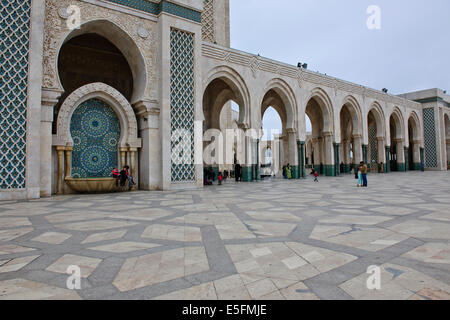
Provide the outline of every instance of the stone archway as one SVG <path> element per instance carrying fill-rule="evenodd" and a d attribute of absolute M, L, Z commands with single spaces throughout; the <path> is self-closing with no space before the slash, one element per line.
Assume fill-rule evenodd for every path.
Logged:
<path fill-rule="evenodd" d="M 273 150 L 273 154 L 281 159 L 275 159 L 274 163 L 275 167 L 273 169 L 276 174 L 281 172 L 281 168 L 289 164 L 292 169 L 292 179 L 298 179 L 303 171 L 303 166 L 299 162 L 297 140 L 297 105 L 293 91 L 287 83 L 280 79 L 272 79 L 267 85 L 264 91 L 265 93 L 261 101 L 258 120 L 258 128 L 265 129 L 274 129 L 272 128 L 263 128 L 263 118 L 267 111 L 272 108 L 276 111 L 281 121 L 281 130 L 280 134 L 273 137 L 275 141 L 272 141 Z"/>
<path fill-rule="evenodd" d="M 313 158 L 312 161 L 315 170 L 328 176 L 332 176 L 336 175 L 336 162 L 333 141 L 333 134 L 334 130 L 333 121 L 333 110 L 331 101 L 326 93 L 321 88 L 315 88 L 312 92 L 305 108 L 305 113 L 311 121 L 312 127 Z"/>
<path fill-rule="evenodd" d="M 94 35 L 105 40 L 113 45 L 123 56 L 130 68 L 133 80 L 133 84 L 129 100 L 133 104 L 141 100 L 144 96 L 147 85 L 147 66 L 143 55 L 132 37 L 118 25 L 111 21 L 102 19 L 97 20 L 93 20 L 83 23 L 78 30 L 76 29 L 69 33 L 64 39 L 59 48 L 56 65 L 58 66 L 58 70 L 57 74 L 60 87 L 64 90 L 66 89 L 63 85 L 59 68 L 61 53 L 63 53 L 64 46 L 87 35 Z"/>
<path fill-rule="evenodd" d="M 408 122 L 408 134 L 409 148 L 408 157 L 409 157 L 408 161 L 410 170 L 417 170 L 415 171 L 421 170 L 420 150 L 422 143 L 420 122 L 419 118 L 415 112 L 412 112 L 409 117 Z"/>
<path fill-rule="evenodd" d="M 407 154 L 408 152 L 405 146 L 404 121 L 403 117 L 400 110 L 395 107 L 389 119 L 390 139 L 391 150 L 390 166 L 392 171 L 398 171 L 403 172 L 408 170 L 408 165 L 406 161 L 408 159 Z"/>
<path fill-rule="evenodd" d="M 112 134 L 117 135 L 117 141 L 113 144 L 116 149 L 116 153 L 120 155 L 120 165 L 123 166 L 129 164 L 133 177 L 137 177 L 136 153 L 141 146 L 141 141 L 137 136 L 137 122 L 132 108 L 130 104 L 122 94 L 115 89 L 103 83 L 92 83 L 84 86 L 74 91 L 64 102 L 59 113 L 57 121 L 57 133 L 52 144 L 56 147 L 58 159 L 57 186 L 57 193 L 62 194 L 65 188 L 63 178 L 72 177 L 72 153 L 82 141 L 83 137 L 76 137 L 75 142 L 73 134 L 76 130 L 76 125 L 82 126 L 73 122 L 78 118 L 82 117 L 76 113 L 82 108 L 84 113 L 94 110 L 99 118 L 102 119 L 102 114 L 99 110 L 103 108 L 103 115 L 108 114 L 110 108 L 114 116 L 109 112 L 110 119 L 117 120 L 120 131 L 110 129 L 115 125 L 110 123 L 105 125 L 102 130 L 98 132 L 98 138 L 105 139 Z M 90 142 L 95 147 L 97 142 L 86 141 L 86 148 L 91 147 Z M 95 124 L 91 123 L 94 127 L 88 130 L 95 130 Z M 101 177 L 106 176 L 103 173 Z"/>
<path fill-rule="evenodd" d="M 225 66 L 221 66 L 211 70 L 204 84 L 203 105 L 202 109 L 204 122 L 203 127 L 203 134 L 204 138 L 203 147 L 204 151 L 203 158 L 204 174 L 214 172 L 214 180 L 220 170 L 233 170 L 236 164 L 241 165 L 246 174 L 242 179 L 252 180 L 249 164 L 250 160 L 247 155 L 247 152 L 251 147 L 246 139 L 244 130 L 249 129 L 250 105 L 250 97 L 249 92 L 245 83 L 241 76 L 234 70 Z M 239 115 L 234 118 L 231 102 L 237 103 L 239 109 Z M 242 130 L 237 130 L 235 123 Z M 229 130 L 233 130 L 231 136 Z"/>
<path fill-rule="evenodd" d="M 376 102 L 372 104 L 367 116 L 368 129 L 368 145 L 363 147 L 363 160 L 369 167 L 372 172 L 378 172 L 382 169 L 386 172 L 390 172 L 389 165 L 385 158 L 385 119 L 383 111 L 380 105 Z M 381 168 L 381 163 L 383 163 L 383 167 Z"/>
<path fill-rule="evenodd" d="M 340 148 L 341 162 L 340 169 L 342 173 L 347 173 L 351 172 L 353 166 L 361 161 L 362 161 L 362 146 L 361 142 L 362 134 L 362 118 L 360 106 L 354 97 L 349 96 L 344 99 L 344 103 L 340 112 L 340 121 L 341 139 Z"/>

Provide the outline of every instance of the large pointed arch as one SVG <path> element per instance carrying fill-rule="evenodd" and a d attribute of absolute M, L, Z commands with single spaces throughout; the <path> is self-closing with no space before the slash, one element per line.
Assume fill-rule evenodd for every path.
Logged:
<path fill-rule="evenodd" d="M 210 70 L 203 83 L 203 97 L 214 81 L 220 81 L 226 84 L 227 88 L 223 88 L 228 92 L 217 97 L 221 99 L 221 102 L 216 99 L 212 103 L 214 109 L 222 108 L 224 103 L 230 100 L 234 100 L 239 106 L 240 111 L 239 114 L 239 125 L 246 127 L 250 127 L 250 93 L 244 80 L 238 72 L 232 68 L 227 66 L 219 66 Z M 220 114 L 220 110 L 214 110 L 215 114 Z M 202 108 L 203 115 L 202 118 L 205 119 L 204 109 Z"/>
<path fill-rule="evenodd" d="M 133 91 L 130 102 L 133 103 L 143 99 L 147 85 L 147 66 L 143 55 L 131 36 L 114 22 L 104 19 L 88 21 L 82 24 L 79 29 L 75 29 L 67 35 L 59 46 L 57 60 L 55 65 L 58 65 L 59 56 L 62 46 L 73 38 L 86 34 L 93 33 L 102 36 L 113 44 L 122 52 L 128 63 L 132 72 L 133 78 Z M 56 72 L 59 84 L 62 89 L 64 89 L 60 80 L 58 71 Z"/>
<path fill-rule="evenodd" d="M 270 106 L 274 107 L 280 115 L 283 115 L 282 120 L 287 130 L 288 129 L 297 131 L 297 109 L 298 111 L 297 103 L 294 92 L 287 82 L 281 79 L 276 78 L 269 81 L 266 85 L 264 91 L 264 96 L 261 101 L 260 105 L 263 105 L 263 111 L 262 109 L 261 116 L 264 114 L 264 108 L 268 108 Z M 268 102 L 267 106 L 264 105 L 264 101 L 270 94 L 272 90 L 275 94 L 274 100 L 281 100 L 282 107 L 276 103 L 272 105 Z"/>
<path fill-rule="evenodd" d="M 333 133 L 334 131 L 334 118 L 333 105 L 331 100 L 326 92 L 321 87 L 315 87 L 311 92 L 306 102 L 306 106 L 307 106 L 312 99 L 319 105 L 322 115 L 323 119 L 323 131 Z M 306 107 L 304 111 L 306 112 Z"/>

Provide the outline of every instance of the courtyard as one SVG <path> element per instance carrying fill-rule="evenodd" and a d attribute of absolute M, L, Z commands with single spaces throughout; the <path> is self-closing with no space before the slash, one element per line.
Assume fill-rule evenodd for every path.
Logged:
<path fill-rule="evenodd" d="M 315 299 L 450 299 L 450 172 L 409 172 L 369 175 L 369 188 L 357 188 L 353 175 L 321 178 L 318 184 L 309 176 L 306 180 L 276 180 L 237 184 L 231 182 L 198 190 L 163 192 L 140 192 L 93 195 L 66 195 L 25 202 L 7 201 L 0 203 L 0 299 L 161 299 L 165 300 L 198 299 L 310 300 Z M 369 290 L 366 283 L 368 266 L 379 266 L 381 270 L 381 290 Z M 67 289 L 68 267 L 73 265 L 81 267 L 81 290 Z"/>

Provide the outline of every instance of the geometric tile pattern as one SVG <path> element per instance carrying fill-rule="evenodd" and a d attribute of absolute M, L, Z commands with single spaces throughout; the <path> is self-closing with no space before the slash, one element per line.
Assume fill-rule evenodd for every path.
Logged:
<path fill-rule="evenodd" d="M 70 131 L 74 142 L 72 157 L 72 177 L 77 178 L 87 178 L 110 177 L 112 171 L 118 164 L 117 148 L 120 135 L 120 128 L 119 121 L 115 113 L 107 104 L 100 100 L 96 99 L 91 99 L 78 106 L 72 115 Z"/>
<path fill-rule="evenodd" d="M 203 1 L 202 24 L 202 39 L 205 41 L 214 42 L 215 40 L 215 34 L 214 13 L 214 0 L 205 0 Z"/>
<path fill-rule="evenodd" d="M 163 0 L 158 3 L 152 1 L 146 0 L 107 0 L 107 1 L 130 7 L 139 10 L 156 15 L 158 15 L 162 12 L 166 12 L 180 17 L 194 21 L 200 23 L 201 21 L 201 15 L 198 11 L 188 8 Z"/>
<path fill-rule="evenodd" d="M 220 187 L 216 185 L 199 190 L 91 195 L 87 196 L 67 195 L 27 202 L 0 203 L 0 299 L 67 299 L 150 300 L 182 299 L 259 300 L 276 299 L 299 300 L 328 299 L 450 299 L 450 221 L 446 215 L 450 210 L 449 183 L 450 172 L 413 172 L 388 175 L 368 174 L 370 192 L 356 187 L 353 175 L 321 178 L 319 185 L 310 178 L 302 181 L 277 179 L 250 184 L 238 184 L 228 181 Z M 381 291 L 372 291 L 367 288 L 367 268 L 372 265 L 381 266 Z M 80 266 L 81 290 L 68 290 L 66 284 L 68 279 L 67 268 L 72 265 Z"/>
<path fill-rule="evenodd" d="M 436 137 L 435 114 L 434 108 L 428 108 L 424 109 L 423 108 L 424 128 L 425 153 L 425 168 L 433 168 L 437 167 L 437 154 Z"/>
<path fill-rule="evenodd" d="M 370 163 L 379 161 L 378 160 L 377 145 L 376 129 L 375 125 L 370 125 L 369 128 L 369 137 L 370 157 Z"/>
<path fill-rule="evenodd" d="M 9 0 L 0 2 L 1 29 L 0 34 L 0 107 L 0 189 L 25 189 L 26 161 L 26 131 L 27 109 L 28 67 L 30 21 L 31 0 Z"/>
<path fill-rule="evenodd" d="M 172 182 L 191 182 L 195 181 L 194 149 L 194 128 L 195 100 L 194 93 L 195 89 L 194 72 L 194 34 L 172 28 L 170 36 L 170 93 L 171 115 L 171 152 L 172 156 L 171 163 L 171 174 Z"/>

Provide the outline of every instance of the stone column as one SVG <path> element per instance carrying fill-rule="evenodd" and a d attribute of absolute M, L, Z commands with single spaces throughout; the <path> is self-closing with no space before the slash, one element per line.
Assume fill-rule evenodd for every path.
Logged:
<path fill-rule="evenodd" d="M 335 167 L 336 165 L 334 157 L 334 155 L 333 136 L 331 132 L 324 132 L 324 159 L 325 161 L 324 165 L 325 171 L 326 176 L 335 176 L 336 174 Z"/>
<path fill-rule="evenodd" d="M 382 161 L 383 163 L 385 158 L 385 138 L 383 137 L 377 137 L 377 141 L 378 147 L 377 149 L 378 153 L 377 161 L 379 165 Z M 386 170 L 386 165 L 384 162 L 383 166 L 383 172 L 387 171 Z"/>
<path fill-rule="evenodd" d="M 404 143 L 403 139 L 395 139 L 397 147 L 396 151 L 397 155 L 397 168 L 399 172 L 405 172 L 405 158 L 404 147 Z"/>
<path fill-rule="evenodd" d="M 405 166 L 405 172 L 409 171 L 409 148 L 405 146 L 404 148 L 404 152 Z"/>
<path fill-rule="evenodd" d="M 127 162 L 127 148 L 120 148 L 121 160 L 120 169 L 127 165 L 126 160 Z"/>
<path fill-rule="evenodd" d="M 362 145 L 362 156 L 363 160 L 362 160 L 366 165 L 370 165 L 368 163 L 368 145 L 364 145 L 366 144 Z"/>
<path fill-rule="evenodd" d="M 47 197 L 51 196 L 52 190 L 52 127 L 54 110 L 53 109 L 62 93 L 62 91 L 49 89 L 42 89 L 42 95 L 40 133 L 40 197 Z"/>
<path fill-rule="evenodd" d="M 57 173 L 58 171 L 57 178 L 57 193 L 58 195 L 62 195 L 63 193 L 63 179 L 64 159 L 64 155 L 65 147 L 61 146 L 59 146 L 55 149 L 57 150 L 58 162 L 58 166 Z"/>
<path fill-rule="evenodd" d="M 299 178 L 301 178 L 305 179 L 306 177 L 305 157 L 306 153 L 305 146 L 305 142 L 303 141 L 297 141 L 298 156 L 299 162 Z"/>
<path fill-rule="evenodd" d="M 334 143 L 334 157 L 335 167 L 334 165 L 335 172 L 335 176 L 340 176 L 340 162 L 341 164 L 340 157 L 340 144 L 338 143 Z"/>
<path fill-rule="evenodd" d="M 355 165 L 359 165 L 360 162 L 363 161 L 362 148 L 362 136 L 360 135 L 353 135 L 353 164 Z"/>
<path fill-rule="evenodd" d="M 137 150 L 137 148 L 131 148 L 129 149 L 130 157 L 130 170 L 131 176 L 132 176 L 135 183 L 137 183 L 136 170 L 136 157 L 135 157 Z M 136 189 L 134 186 L 132 189 Z"/>
<path fill-rule="evenodd" d="M 293 130 L 289 130 L 288 133 L 288 141 L 289 145 L 288 150 L 288 154 L 289 164 L 291 165 L 292 171 L 292 178 L 295 179 L 299 179 L 300 174 L 299 173 L 298 156 L 297 143 L 297 135 L 295 131 Z"/>
<path fill-rule="evenodd" d="M 391 148 L 390 146 L 386 146 L 385 149 L 386 161 L 385 159 L 386 163 L 386 168 L 385 173 L 389 173 L 391 172 L 390 159 Z"/>
<path fill-rule="evenodd" d="M 72 156 L 73 147 L 66 147 L 65 150 L 65 177 L 71 177 Z"/>
<path fill-rule="evenodd" d="M 416 140 L 410 142 L 410 147 L 412 150 L 410 149 L 409 152 L 412 152 L 413 163 L 411 164 L 410 165 L 410 169 L 411 168 L 416 171 L 420 171 L 421 167 L 420 150 L 420 141 Z"/>
<path fill-rule="evenodd" d="M 162 189 L 162 150 L 160 128 L 160 111 L 158 101 L 141 101 L 133 106 L 139 123 L 139 130 L 142 141 L 142 147 L 139 151 L 139 173 L 137 177 L 132 176 L 139 181 L 139 188 L 142 190 L 157 190 Z"/>

